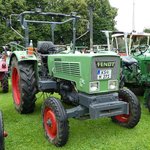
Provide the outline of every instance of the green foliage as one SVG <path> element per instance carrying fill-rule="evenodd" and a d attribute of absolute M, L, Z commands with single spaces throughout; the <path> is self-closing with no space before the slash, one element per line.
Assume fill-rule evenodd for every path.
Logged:
<path fill-rule="evenodd" d="M 13 32 L 10 28 L 6 27 L 6 20 L 12 12 L 13 13 L 20 13 L 23 11 L 29 10 L 33 10 L 37 7 L 41 7 L 43 11 L 47 11 L 70 14 L 72 12 L 77 12 L 77 14 L 81 16 L 81 18 L 77 25 L 77 37 L 78 37 L 84 33 L 87 29 L 86 23 L 82 20 L 85 19 L 89 20 L 89 16 L 88 11 L 90 5 L 94 8 L 94 43 L 97 44 L 101 44 L 106 43 L 106 39 L 103 34 L 101 34 L 100 30 L 114 30 L 114 27 L 115 23 L 114 19 L 117 14 L 117 9 L 110 6 L 109 0 L 91 0 L 93 1 L 87 0 L 51 0 L 47 2 L 47 0 L 18 0 L 20 1 L 12 0 L 0 0 L 0 34 L 1 36 L 0 41 L 0 45 L 3 45 L 9 42 L 9 41 L 21 39 L 18 35 Z M 38 40 L 51 40 L 51 35 L 50 26 L 46 25 L 39 25 L 35 24 L 30 26 L 30 39 L 31 39 L 35 42 Z M 55 30 L 55 39 L 56 43 L 60 43 L 61 39 L 63 38 L 64 43 L 70 43 L 72 39 L 72 24 L 70 23 L 71 24 L 60 25 L 62 26 L 57 26 Z M 77 44 L 80 45 L 84 43 L 89 43 L 89 34 L 88 34 L 79 40 L 77 40 Z M 15 28 L 19 29 L 23 35 L 23 31 L 21 31 L 20 27 L 18 28 L 16 24 L 15 23 Z"/>
<path fill-rule="evenodd" d="M 145 31 L 143 32 L 150 33 L 150 28 L 147 28 L 143 30 Z"/>

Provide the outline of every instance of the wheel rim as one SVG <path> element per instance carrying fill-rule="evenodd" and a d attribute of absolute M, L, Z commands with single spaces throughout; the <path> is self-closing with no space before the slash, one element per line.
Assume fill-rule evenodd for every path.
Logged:
<path fill-rule="evenodd" d="M 129 110 L 129 114 L 123 114 L 115 116 L 115 119 L 119 121 L 119 122 L 126 123 L 128 122 L 130 115 L 130 107 Z M 121 101 L 125 101 L 123 97 L 119 97 Z"/>
<path fill-rule="evenodd" d="M 50 139 L 54 139 L 56 137 L 57 133 L 57 122 L 54 112 L 49 108 L 45 108 L 44 113 L 44 126 L 47 134 Z"/>
<path fill-rule="evenodd" d="M 123 122 L 124 123 L 128 122 L 129 116 L 131 115 L 124 114 L 122 115 L 115 116 L 115 117 L 119 122 Z"/>
<path fill-rule="evenodd" d="M 17 105 L 20 105 L 21 100 L 20 99 L 20 93 L 19 82 L 20 78 L 18 72 L 16 68 L 13 68 L 12 75 L 12 86 L 13 90 L 14 100 Z"/>

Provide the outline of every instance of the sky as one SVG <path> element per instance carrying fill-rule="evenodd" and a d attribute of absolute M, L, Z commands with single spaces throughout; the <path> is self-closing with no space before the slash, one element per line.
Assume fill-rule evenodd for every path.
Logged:
<path fill-rule="evenodd" d="M 111 5 L 112 6 L 118 8 L 118 14 L 115 19 L 117 23 L 116 26 L 116 28 L 120 31 L 126 31 L 131 32 L 133 28 L 133 9 L 133 1 L 134 1 L 134 19 L 135 17 L 134 26 L 136 31 L 139 32 L 143 31 L 146 28 L 150 28 L 150 0 L 114 0 L 109 0 Z"/>

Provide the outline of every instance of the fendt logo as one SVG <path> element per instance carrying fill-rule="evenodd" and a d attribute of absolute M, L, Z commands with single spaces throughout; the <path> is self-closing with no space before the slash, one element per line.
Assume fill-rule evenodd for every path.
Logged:
<path fill-rule="evenodd" d="M 115 62 L 107 62 L 109 61 L 105 62 L 102 62 L 96 61 L 96 66 L 99 68 L 110 67 L 114 67 L 115 66 Z"/>

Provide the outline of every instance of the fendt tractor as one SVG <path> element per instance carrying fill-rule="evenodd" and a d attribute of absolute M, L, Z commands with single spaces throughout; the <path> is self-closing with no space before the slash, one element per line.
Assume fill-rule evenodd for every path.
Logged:
<path fill-rule="evenodd" d="M 8 83 L 8 65 L 6 60 L 7 58 L 7 52 L 4 46 L 2 48 L 1 46 L 0 53 L 0 82 L 2 90 L 3 93 L 7 93 L 9 88 Z"/>
<path fill-rule="evenodd" d="M 130 33 L 118 32 L 114 32 L 112 35 L 112 42 L 113 46 L 112 46 L 114 50 L 118 51 L 119 54 L 122 58 L 123 63 L 122 63 L 124 79 L 125 86 L 126 86 L 131 89 L 134 93 L 140 95 L 144 95 L 145 102 L 145 106 L 148 107 L 148 108 L 150 112 L 150 47 L 149 49 L 150 42 L 149 44 L 150 34 L 148 33 L 140 33 L 134 32 Z"/>
<path fill-rule="evenodd" d="M 25 32 L 25 36 L 22 35 L 25 45 L 23 46 L 15 42 L 7 43 L 12 51 L 10 60 L 11 68 L 11 75 L 13 99 L 16 110 L 20 113 L 30 113 L 34 111 L 36 98 L 36 94 L 39 92 L 44 92 L 53 94 L 55 92 L 61 96 L 61 100 L 60 100 L 52 95 L 43 101 L 42 112 L 43 126 L 46 138 L 56 146 L 61 146 L 65 145 L 68 139 L 69 131 L 69 125 L 68 118 L 83 118 L 95 119 L 103 117 L 110 117 L 112 121 L 126 128 L 132 128 L 136 126 L 140 120 L 141 112 L 140 104 L 136 97 L 129 89 L 125 88 L 119 89 L 120 75 L 120 57 L 114 52 L 93 53 L 91 48 L 89 53 L 75 53 L 76 33 L 76 23 L 79 18 L 76 13 L 66 14 L 48 12 L 44 12 L 37 10 L 39 11 L 26 11 L 19 14 L 11 14 L 10 25 L 17 34 L 20 35 L 13 27 L 12 18 L 16 16 Z M 29 24 L 48 24 L 52 27 L 52 31 L 57 24 L 63 24 L 69 21 L 73 21 L 73 37 L 72 42 L 73 44 L 70 51 L 65 50 L 65 51 L 55 45 L 50 41 L 38 41 L 36 45 L 33 40 L 34 47 L 31 47 L 31 39 L 29 39 Z M 43 21 L 37 20 L 36 16 L 45 16 L 46 20 Z M 69 108 L 64 107 L 63 103 L 71 104 Z M 54 20 L 54 17 L 58 18 L 59 22 Z M 35 16 L 33 21 L 31 16 Z M 53 19 L 52 21 L 48 21 L 48 19 Z"/>

